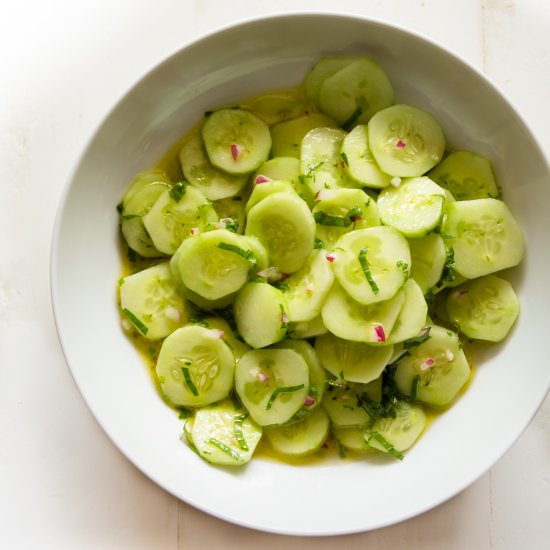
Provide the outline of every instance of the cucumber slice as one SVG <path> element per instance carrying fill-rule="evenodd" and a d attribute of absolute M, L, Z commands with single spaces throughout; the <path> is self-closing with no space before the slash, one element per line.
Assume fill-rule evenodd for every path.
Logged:
<path fill-rule="evenodd" d="M 424 430 L 427 422 L 426 415 L 422 406 L 417 404 L 401 401 L 396 406 L 396 418 L 386 417 L 377 419 L 374 423 L 365 433 L 365 438 L 369 446 L 385 453 L 392 453 L 396 458 L 403 459 L 401 453 L 413 446 Z"/>
<path fill-rule="evenodd" d="M 488 198 L 465 201 L 458 201 L 449 205 L 447 214 L 441 230 L 447 245 L 454 250 L 454 267 L 456 271 L 465 277 L 471 279 L 517 265 L 522 260 L 524 251 L 524 242 L 522 230 L 516 221 L 505 203 L 497 199 Z"/>
<path fill-rule="evenodd" d="M 330 422 L 328 415 L 322 408 L 318 408 L 312 413 L 300 421 L 284 426 L 280 426 L 270 427 L 265 430 L 265 435 L 271 446 L 277 452 L 285 455 L 294 456 L 301 456 L 313 453 L 319 449 L 326 440 L 329 434 Z"/>
<path fill-rule="evenodd" d="M 292 332 L 292 338 L 303 339 L 307 339 L 322 335 L 328 332 L 321 315 L 319 315 L 310 321 L 294 323 L 290 324 L 289 329 L 289 336 Z"/>
<path fill-rule="evenodd" d="M 218 217 L 211 204 L 199 190 L 181 182 L 169 190 L 165 190 L 158 198 L 150 210 L 143 218 L 143 223 L 156 248 L 165 254 L 172 255 L 176 252 L 182 241 L 193 235 L 206 231 L 218 221 Z"/>
<path fill-rule="evenodd" d="M 324 368 L 334 375 L 350 382 L 368 383 L 380 376 L 393 354 L 393 346 L 373 346 L 365 343 L 346 340 L 337 337 L 330 333 L 323 336 L 317 337 L 315 341 L 315 349 Z"/>
<path fill-rule="evenodd" d="M 457 151 L 450 154 L 429 172 L 429 177 L 445 189 L 449 190 L 457 200 L 467 200 L 483 198 L 498 198 L 499 192 L 490 161 L 486 158 L 470 151 Z"/>
<path fill-rule="evenodd" d="M 217 200 L 211 203 L 217 215 L 219 220 L 216 226 L 217 228 L 228 229 L 240 234 L 244 234 L 245 221 L 246 217 L 245 212 L 245 206 L 246 202 L 242 196 L 235 196 L 230 198 Z"/>
<path fill-rule="evenodd" d="M 328 78 L 352 62 L 355 61 L 356 57 L 350 56 L 326 56 L 319 59 L 306 75 L 304 80 L 304 84 L 306 95 L 310 101 L 312 101 L 316 108 L 320 108 L 319 98 L 320 88 L 323 82 Z"/>
<path fill-rule="evenodd" d="M 172 271 L 176 273 L 183 286 L 207 300 L 213 301 L 218 300 L 236 292 L 244 285 L 257 265 L 257 259 L 247 238 L 224 229 L 199 234 L 189 239 L 184 240 L 171 261 Z"/>
<path fill-rule="evenodd" d="M 273 180 L 265 182 L 256 183 L 246 204 L 245 209 L 246 214 L 248 214 L 251 208 L 259 202 L 272 194 L 281 192 L 295 194 L 294 188 L 289 181 L 279 180 Z"/>
<path fill-rule="evenodd" d="M 233 353 L 236 363 L 240 360 L 244 354 L 251 350 L 251 347 L 241 340 L 237 338 L 234 332 L 226 320 L 219 317 L 207 317 L 200 322 L 204 322 L 208 328 L 220 331 L 224 334 L 221 335 L 225 343 L 229 346 Z"/>
<path fill-rule="evenodd" d="M 446 308 L 450 321 L 456 325 L 461 332 L 470 338 L 498 342 L 505 338 L 519 315 L 519 302 L 516 294 L 511 284 L 502 278 L 492 275 L 488 275 L 464 283 L 448 293 Z"/>
<path fill-rule="evenodd" d="M 322 113 L 310 112 L 309 113 L 287 121 L 282 122 L 271 127 L 272 149 L 272 157 L 291 157 L 300 158 L 300 153 L 301 143 L 305 135 L 312 129 L 322 127 L 328 127 L 337 128 L 336 122 Z"/>
<path fill-rule="evenodd" d="M 323 189 L 343 187 L 348 183 L 342 168 L 343 161 L 340 155 L 341 144 L 346 134 L 345 132 L 337 128 L 322 127 L 310 130 L 302 139 L 300 153 L 300 165 L 301 179 L 314 196 Z"/>
<path fill-rule="evenodd" d="M 299 353 L 290 349 L 256 349 L 244 355 L 236 366 L 235 377 L 235 389 L 241 401 L 254 420 L 261 426 L 284 424 L 290 420 L 302 406 L 307 396 L 309 385 L 309 371 L 307 363 Z"/>
<path fill-rule="evenodd" d="M 360 189 L 327 189 L 318 191 L 315 204 L 312 210 L 317 225 L 316 236 L 321 241 L 326 249 L 332 250 L 339 238 L 350 231 L 380 225 L 380 221 L 376 201 Z"/>
<path fill-rule="evenodd" d="M 343 339 L 374 344 L 385 344 L 387 337 L 390 333 L 399 315 L 404 299 L 404 293 L 401 289 L 390 299 L 368 305 L 363 305 L 356 301 L 335 281 L 322 309 L 322 317 L 325 325 L 329 331 Z"/>
<path fill-rule="evenodd" d="M 359 403 L 358 396 L 365 393 L 376 402 L 380 402 L 381 398 L 381 379 L 379 378 L 367 384 L 356 383 L 339 380 L 332 381 L 332 385 L 328 387 L 326 392 L 322 401 L 322 406 L 328 414 L 333 425 L 338 428 L 347 427 L 366 427 L 372 424 L 372 420 L 368 413 L 363 409 Z"/>
<path fill-rule="evenodd" d="M 392 105 L 394 98 L 393 88 L 386 74 L 380 66 L 370 58 L 362 57 L 350 63 L 322 82 L 319 92 L 319 102 L 322 111 L 334 119 L 340 125 L 347 129 L 358 123 L 366 123 L 375 113 Z"/>
<path fill-rule="evenodd" d="M 190 308 L 185 299 L 181 297 L 172 278 L 168 262 L 164 262 L 120 279 L 120 306 L 125 316 L 143 337 L 152 340 L 162 339 L 182 325 L 186 323 L 190 313 Z"/>
<path fill-rule="evenodd" d="M 308 366 L 309 370 L 309 387 L 307 396 L 302 407 L 295 416 L 303 417 L 306 414 L 316 409 L 320 404 L 325 392 L 326 386 L 326 373 L 321 364 L 314 348 L 305 340 L 286 339 L 273 345 L 272 348 L 283 349 L 291 349 L 301 354 Z"/>
<path fill-rule="evenodd" d="M 460 390 L 466 383 L 470 375 L 470 367 L 462 348 L 457 334 L 447 329 L 437 325 L 432 325 L 430 331 L 430 338 L 417 346 L 408 348 L 409 353 L 400 359 L 395 370 L 394 380 L 399 391 L 422 403 L 435 407 L 443 407 L 449 405 L 455 398 Z"/>
<path fill-rule="evenodd" d="M 302 267 L 285 280 L 286 288 L 285 294 L 288 308 L 287 312 L 289 321 L 293 323 L 312 320 L 320 314 L 322 306 L 334 281 L 334 275 L 329 263 L 326 258 L 326 253 L 321 250 L 313 250 Z"/>
<path fill-rule="evenodd" d="M 272 143 L 269 128 L 265 122 L 249 111 L 238 109 L 221 109 L 212 113 L 205 122 L 202 129 L 202 136 L 209 159 L 213 165 L 230 174 L 246 174 L 254 171 L 268 158 Z"/>
<path fill-rule="evenodd" d="M 156 372 L 163 393 L 167 400 L 174 405 L 188 407 L 201 407 L 226 398 L 233 387 L 235 359 L 230 349 L 221 337 L 220 332 L 195 325 L 188 325 L 173 332 L 163 341 L 157 361 Z"/>
<path fill-rule="evenodd" d="M 128 199 L 123 202 L 122 210 L 120 219 L 121 223 L 121 232 L 128 246 L 143 257 L 158 257 L 163 255 L 154 245 L 143 223 L 143 218 L 151 209 L 161 194 L 171 188 L 169 184 L 161 180 L 143 184 L 143 180 L 136 179 L 134 184 L 136 188 L 130 195 Z"/>
<path fill-rule="evenodd" d="M 213 201 L 235 196 L 246 185 L 247 180 L 246 176 L 238 175 L 231 175 L 218 169 L 212 165 L 208 157 L 204 144 L 200 135 L 193 135 L 190 139 L 185 142 L 179 154 L 179 158 L 183 174 L 188 181 L 192 185 L 202 192 L 207 199 Z"/>
<path fill-rule="evenodd" d="M 355 452 L 364 453 L 373 452 L 373 447 L 367 444 L 365 437 L 365 429 L 358 427 L 333 427 L 333 435 L 340 445 L 341 445 L 346 449 Z"/>
<path fill-rule="evenodd" d="M 439 226 L 442 218 L 445 201 L 445 190 L 439 186 L 427 177 L 416 177 L 403 182 L 397 187 L 391 186 L 381 191 L 377 201 L 380 217 L 384 224 L 395 228 L 407 237 L 421 237 Z"/>
<path fill-rule="evenodd" d="M 437 164 L 442 158 L 445 147 L 445 140 L 442 128 L 432 115 L 420 109 L 405 104 L 397 104 L 380 111 L 372 117 L 368 125 L 369 143 L 374 158 L 383 171 L 397 177 L 414 177 L 422 175 Z"/>
<path fill-rule="evenodd" d="M 337 241 L 334 249 L 332 265 L 336 278 L 345 290 L 358 302 L 365 305 L 386 300 L 395 295 L 408 277 L 411 263 L 410 251 L 407 240 L 396 230 L 390 227 L 379 226 L 357 230 L 346 234 Z"/>
<path fill-rule="evenodd" d="M 392 344 L 401 342 L 416 337 L 424 328 L 428 311 L 428 307 L 421 288 L 411 277 L 403 284 L 404 301 L 400 312 L 387 341 Z"/>
<path fill-rule="evenodd" d="M 430 233 L 425 236 L 408 240 L 411 254 L 411 276 L 418 284 L 424 294 L 428 293 L 440 280 L 447 258 L 446 250 L 444 241 L 440 234 L 436 233 Z"/>
<path fill-rule="evenodd" d="M 303 114 L 306 108 L 305 100 L 295 91 L 285 91 L 287 92 L 272 93 L 259 96 L 241 106 L 243 108 L 248 109 L 268 124 L 271 125 Z"/>
<path fill-rule="evenodd" d="M 190 433 L 192 442 L 199 455 L 208 462 L 219 465 L 238 466 L 247 463 L 251 458 L 263 435 L 263 428 L 257 425 L 243 409 L 236 409 L 231 400 L 227 399 L 219 403 L 201 408 L 195 413 Z"/>
<path fill-rule="evenodd" d="M 252 282 L 244 285 L 234 301 L 234 314 L 239 333 L 248 345 L 254 348 L 261 348 L 282 340 L 286 335 L 288 323 L 286 299 L 284 293 L 269 284 L 261 282 Z"/>
<path fill-rule="evenodd" d="M 368 133 L 368 129 L 367 125 L 359 124 L 345 137 L 342 143 L 340 154 L 344 161 L 344 171 L 347 176 L 361 187 L 366 186 L 372 188 L 382 189 L 389 186 L 393 177 L 383 172 L 377 164 L 369 148 Z"/>
<path fill-rule="evenodd" d="M 275 193 L 262 200 L 249 211 L 245 234 L 256 236 L 268 251 L 272 266 L 279 268 L 283 273 L 292 273 L 300 269 L 313 249 L 315 234 L 315 221 L 306 203 L 296 195 L 289 193 Z"/>
<path fill-rule="evenodd" d="M 172 186 L 172 182 L 164 170 L 154 168 L 137 174 L 127 188 L 119 204 L 119 209 L 122 209 L 125 203 L 137 192 L 151 184 L 160 183 L 170 187 Z"/>

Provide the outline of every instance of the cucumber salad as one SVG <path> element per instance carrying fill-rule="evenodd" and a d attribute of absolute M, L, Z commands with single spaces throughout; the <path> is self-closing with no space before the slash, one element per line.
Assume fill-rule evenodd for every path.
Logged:
<path fill-rule="evenodd" d="M 471 378 L 471 363 L 462 344 L 471 341 L 499 342 L 506 338 L 519 314 L 518 297 L 501 271 L 519 264 L 524 252 L 523 233 L 500 194 L 490 160 L 474 152 L 449 150 L 441 125 L 428 111 L 395 101 L 393 87 L 382 67 L 366 56 L 332 56 L 319 59 L 296 89 L 270 93 L 209 111 L 183 139 L 168 162 L 136 175 L 118 205 L 121 233 L 129 261 L 119 284 L 119 302 L 123 328 L 150 356 L 155 382 L 164 400 L 181 414 L 183 441 L 204 460 L 217 465 L 243 465 L 249 461 L 262 440 L 280 456 L 307 455 L 331 446 L 368 457 L 385 453 L 400 460 L 425 430 L 430 412 L 452 406 Z"/>

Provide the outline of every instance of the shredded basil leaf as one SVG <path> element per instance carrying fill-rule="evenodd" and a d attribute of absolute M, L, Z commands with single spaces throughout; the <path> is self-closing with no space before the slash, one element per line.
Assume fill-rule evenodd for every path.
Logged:
<path fill-rule="evenodd" d="M 382 445 L 387 452 L 399 460 L 403 460 L 404 455 L 400 452 L 386 439 L 377 431 L 373 431 L 368 433 L 369 439 L 372 438 Z M 367 442 L 368 444 L 368 439 Z"/>
<path fill-rule="evenodd" d="M 245 250 L 237 246 L 227 243 L 223 242 L 219 242 L 216 246 L 218 248 L 232 252 L 238 254 L 254 266 L 258 262 L 254 254 L 251 250 Z"/>
<path fill-rule="evenodd" d="M 418 346 L 431 338 L 430 332 L 432 327 L 428 326 L 422 329 L 418 336 L 408 339 L 403 342 L 403 349 L 406 350 L 410 349 L 410 348 Z"/>
<path fill-rule="evenodd" d="M 216 447 L 220 450 L 225 453 L 233 459 L 238 462 L 242 462 L 243 460 L 242 456 L 230 447 L 222 442 L 215 438 L 210 438 L 207 442 L 212 445 Z"/>
<path fill-rule="evenodd" d="M 191 417 L 192 417 L 192 412 L 188 409 L 184 407 L 180 407 L 178 408 L 179 412 L 179 419 L 187 419 Z"/>
<path fill-rule="evenodd" d="M 420 374 L 416 374 L 413 378 L 411 384 L 411 390 L 410 394 L 412 399 L 416 399 L 417 397 L 418 385 L 420 381 L 421 377 Z"/>
<path fill-rule="evenodd" d="M 345 131 L 349 132 L 362 114 L 363 114 L 363 107 L 359 106 L 358 106 L 349 118 L 343 123 L 342 127 Z"/>
<path fill-rule="evenodd" d="M 239 446 L 243 451 L 248 452 L 249 448 L 244 437 L 242 429 L 243 421 L 247 418 L 248 414 L 239 414 L 234 416 L 234 428 L 235 438 Z"/>
<path fill-rule="evenodd" d="M 341 154 L 340 152 L 340 157 L 341 157 L 345 165 L 345 166 L 349 166 L 349 162 L 346 153 L 342 152 Z"/>
<path fill-rule="evenodd" d="M 275 400 L 280 394 L 285 393 L 290 393 L 298 391 L 304 388 L 304 384 L 300 384 L 300 385 L 284 387 L 279 387 L 275 389 L 270 397 L 266 406 L 266 410 L 270 410 Z"/>
<path fill-rule="evenodd" d="M 128 309 L 124 307 L 123 312 L 125 315 L 143 335 L 146 335 L 148 331 L 148 327 L 133 313 Z"/>
<path fill-rule="evenodd" d="M 180 181 L 175 184 L 169 191 L 170 198 L 175 202 L 179 202 L 186 193 L 186 191 L 188 184 L 186 181 Z"/>
<path fill-rule="evenodd" d="M 194 384 L 190 374 L 189 368 L 185 367 L 181 367 L 182 372 L 183 374 L 184 380 L 189 389 L 194 396 L 198 396 L 199 394 L 198 390 Z"/>
<path fill-rule="evenodd" d="M 360 252 L 358 256 L 358 259 L 364 274 L 374 294 L 376 294 L 379 292 L 379 288 L 372 276 L 368 262 L 366 257 L 367 251 L 367 247 L 362 247 Z"/>

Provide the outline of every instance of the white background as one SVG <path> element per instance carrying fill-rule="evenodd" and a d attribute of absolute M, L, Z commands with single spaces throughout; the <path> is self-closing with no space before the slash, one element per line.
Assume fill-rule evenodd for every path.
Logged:
<path fill-rule="evenodd" d="M 468 489 L 441 506 L 407 522 L 372 532 L 334 538 L 304 539 L 267 534 L 233 526 L 195 510 L 164 492 L 135 469 L 118 451 L 96 423 L 74 385 L 57 340 L 49 296 L 49 258 L 51 234 L 60 195 L 85 143 L 119 97 L 154 65 L 192 39 L 228 23 L 261 14 L 315 9 L 367 15 L 403 25 L 438 41 L 484 71 L 498 85 L 522 113 L 546 152 L 550 154 L 550 3 L 545 0 L 339 0 L 302 1 L 290 0 L 115 0 L 75 1 L 65 0 L 0 0 L 0 548 L 167 549 L 237 548 L 292 549 L 358 548 L 427 550 L 547 548 L 550 537 L 550 397 L 522 436 L 497 464 Z M 82 330 L 93 330 L 82 311 Z"/>

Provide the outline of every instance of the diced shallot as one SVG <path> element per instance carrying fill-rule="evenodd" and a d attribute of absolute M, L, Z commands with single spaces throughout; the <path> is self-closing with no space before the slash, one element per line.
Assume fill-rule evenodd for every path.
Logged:
<path fill-rule="evenodd" d="M 430 357 L 429 356 L 420 366 L 420 370 L 425 371 L 434 366 L 436 360 Z"/>
<path fill-rule="evenodd" d="M 224 331 L 219 329 L 211 329 L 211 331 L 210 331 L 213 337 L 218 339 L 222 339 L 224 335 Z"/>
<path fill-rule="evenodd" d="M 174 321 L 179 322 L 181 321 L 182 316 L 180 311 L 176 308 L 174 306 L 168 305 L 165 309 L 164 314 L 165 312 L 165 316 Z"/>
<path fill-rule="evenodd" d="M 339 256 L 335 253 L 329 253 L 331 254 L 327 254 L 326 259 L 331 263 L 336 261 L 338 257 Z"/>
<path fill-rule="evenodd" d="M 271 181 L 269 178 L 263 175 L 258 175 L 255 180 L 255 184 L 259 184 L 264 183 Z"/>
<path fill-rule="evenodd" d="M 259 380 L 262 382 L 266 382 L 269 380 L 269 376 L 263 372 L 259 371 L 256 376 L 258 380 Z"/>
<path fill-rule="evenodd" d="M 312 397 L 308 395 L 304 400 L 304 405 L 307 406 L 312 406 L 314 403 L 315 405 L 315 399 Z"/>
<path fill-rule="evenodd" d="M 378 342 L 385 342 L 386 338 L 384 329 L 382 325 L 377 325 L 374 327 L 375 335 L 376 333 L 376 338 Z"/>
<path fill-rule="evenodd" d="M 231 154 L 234 161 L 237 161 L 238 157 L 242 150 L 242 146 L 241 148 L 238 144 L 231 144 Z"/>

